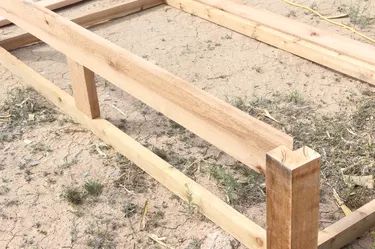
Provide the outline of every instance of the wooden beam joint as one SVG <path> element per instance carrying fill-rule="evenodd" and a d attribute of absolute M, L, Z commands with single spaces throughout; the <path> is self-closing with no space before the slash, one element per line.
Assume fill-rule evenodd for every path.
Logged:
<path fill-rule="evenodd" d="M 68 58 L 67 60 L 71 75 L 72 80 L 72 84 L 73 94 L 77 108 L 88 116 L 93 119 L 100 117 L 100 110 L 97 93 L 95 81 L 95 75 L 92 71 L 72 60 Z"/>

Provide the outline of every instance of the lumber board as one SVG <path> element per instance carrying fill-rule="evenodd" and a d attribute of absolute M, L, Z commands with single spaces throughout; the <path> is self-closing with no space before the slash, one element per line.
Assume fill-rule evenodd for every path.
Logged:
<path fill-rule="evenodd" d="M 85 0 L 43 0 L 39 2 L 36 3 L 38 4 L 47 8 L 47 9 L 54 10 L 68 6 L 76 3 L 84 1 Z M 12 23 L 8 20 L 2 17 L 0 17 L 0 27 L 2 27 L 10 24 Z"/>
<path fill-rule="evenodd" d="M 111 20 L 129 15 L 154 7 L 163 3 L 163 0 L 155 0 L 151 1 L 147 0 L 132 0 L 127 2 L 118 4 L 105 8 L 99 8 L 88 13 L 81 14 L 78 16 L 71 19 L 71 21 L 85 28 L 89 28 L 106 22 Z M 41 42 L 38 38 L 26 32 L 0 41 L 0 46 L 1 46 L 9 51 Z"/>
<path fill-rule="evenodd" d="M 358 238 L 368 231 L 372 228 L 375 228 L 375 200 L 372 201 L 358 209 L 348 216 L 345 217 L 321 231 L 320 230 L 319 237 L 319 249 L 338 249 L 342 248 Z"/>
<path fill-rule="evenodd" d="M 100 117 L 100 110 L 95 81 L 95 74 L 90 70 L 72 60 L 67 57 L 67 64 L 68 64 L 71 77 L 71 83 L 73 91 L 73 94 L 77 108 L 87 115 L 87 116 L 92 118 L 96 118 Z"/>
<path fill-rule="evenodd" d="M 292 148 L 293 140 L 290 136 L 255 118 L 245 113 L 225 102 L 195 87 L 188 82 L 145 60 L 93 33 L 46 9 L 31 3 L 18 0 L 1 0 L 0 5 L 0 14 L 6 17 L 20 27 L 39 38 L 57 50 L 106 79 L 117 86 L 150 106 L 235 158 L 258 172 L 265 172 L 265 156 L 267 152 L 281 145 Z M 34 15 L 25 15 L 32 12 Z"/>
<path fill-rule="evenodd" d="M 375 85 L 375 46 L 357 41 L 341 36 L 313 27 L 274 13 L 226 0 L 166 0 L 167 5 L 174 7 L 212 22 L 247 36 L 276 47 L 317 63 L 349 76 L 353 77 L 371 84 Z"/>
<path fill-rule="evenodd" d="M 123 132 L 106 120 L 100 118 L 96 119 L 92 119 L 80 111 L 75 105 L 73 97 L 33 70 L 4 49 L 0 47 L 0 64 L 7 68 L 15 75 L 19 77 L 26 84 L 32 87 L 61 110 L 88 129 L 105 142 L 137 165 L 171 191 L 192 205 L 197 207 L 199 211 L 242 243 L 249 248 L 260 249 L 265 249 L 265 230 L 244 216 L 213 194 L 149 150 Z"/>
<path fill-rule="evenodd" d="M 319 225 L 320 176 L 320 155 L 310 148 L 305 147 L 292 151 L 282 146 L 270 151 L 267 155 L 267 169 L 266 176 L 267 198 L 267 249 L 317 249 Z"/>

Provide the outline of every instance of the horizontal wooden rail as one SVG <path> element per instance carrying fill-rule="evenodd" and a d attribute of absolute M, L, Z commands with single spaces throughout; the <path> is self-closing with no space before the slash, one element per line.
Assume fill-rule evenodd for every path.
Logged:
<path fill-rule="evenodd" d="M 356 239 L 361 236 L 375 226 L 375 200 L 372 201 L 358 209 L 348 216 L 345 217 L 321 231 L 319 234 L 319 249 L 339 249 L 347 245 Z"/>
<path fill-rule="evenodd" d="M 92 27 L 106 22 L 113 19 L 123 17 L 161 4 L 165 1 L 161 0 L 158 1 L 154 0 L 153 1 L 147 0 L 134 0 L 104 8 L 100 8 L 84 14 L 80 14 L 79 16 L 71 19 L 71 21 L 85 28 Z M 41 42 L 41 40 L 31 34 L 26 32 L 0 41 L 0 46 L 8 50 L 14 50 L 23 47 L 35 44 Z"/>
<path fill-rule="evenodd" d="M 249 248 L 258 249 L 266 249 L 266 243 L 265 239 L 266 235 L 265 230 L 244 216 L 204 188 L 198 184 L 130 137 L 109 122 L 103 119 L 92 119 L 78 109 L 72 96 L 65 92 L 20 61 L 4 49 L 0 47 L 0 64 L 7 68 L 14 74 L 21 78 L 24 82 L 32 87 L 42 95 L 75 120 L 90 130 L 101 139 L 137 165 L 171 191 L 186 201 L 191 202 L 190 205 L 197 206 L 199 211 Z"/>
<path fill-rule="evenodd" d="M 375 46 L 373 46 L 340 36 L 332 34 L 332 32 L 324 31 L 277 14 L 241 4 L 228 0 L 166 0 L 167 4 L 240 33 L 284 50 L 335 70 L 342 73 L 369 83 L 375 85 Z"/>
<path fill-rule="evenodd" d="M 32 3 L 19 0 L 1 0 L 0 5 L 0 14 L 4 16 L 22 28 L 44 41 L 51 46 L 119 87 L 188 129 L 238 160 L 259 172 L 265 172 L 265 156 L 267 152 L 281 145 L 292 148 L 293 140 L 290 136 L 253 117 L 199 89 L 161 68 L 143 59 L 116 45 L 44 8 Z"/>
<path fill-rule="evenodd" d="M 48 9 L 53 10 L 54 10 L 68 6 L 79 2 L 81 2 L 84 0 L 42 0 L 42 1 L 35 3 L 42 6 Z M 2 17 L 0 17 L 0 27 L 11 24 L 12 23 L 8 20 Z"/>

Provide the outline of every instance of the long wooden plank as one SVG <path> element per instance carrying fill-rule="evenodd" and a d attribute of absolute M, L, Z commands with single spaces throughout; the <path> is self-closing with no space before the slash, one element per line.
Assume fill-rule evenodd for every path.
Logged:
<path fill-rule="evenodd" d="M 146 9 L 154 7 L 163 3 L 163 0 L 132 0 L 127 2 L 118 4 L 105 8 L 99 8 L 88 13 L 82 14 L 76 17 L 71 19 L 71 21 L 85 28 L 91 27 L 107 22 L 107 21 L 133 14 Z M 8 50 L 8 51 L 35 44 L 41 42 L 38 38 L 26 32 L 0 41 L 0 46 Z"/>
<path fill-rule="evenodd" d="M 0 63 L 14 74 L 20 77 L 24 82 L 32 87 L 67 114 L 87 128 L 120 153 L 132 161 L 167 188 L 184 200 L 190 202 L 190 205 L 196 206 L 200 212 L 217 224 L 249 248 L 258 249 L 265 249 L 265 230 L 244 216 L 204 188 L 198 184 L 143 146 L 124 133 L 109 122 L 103 119 L 92 119 L 76 108 L 73 97 L 68 94 L 49 81 L 20 61 L 4 49 L 0 48 Z"/>
<path fill-rule="evenodd" d="M 350 215 L 343 218 L 337 222 L 329 226 L 323 230 L 319 234 L 319 249 L 338 249 L 342 248 L 361 236 L 372 228 L 375 228 L 375 200 L 372 201 L 355 211 Z"/>
<path fill-rule="evenodd" d="M 265 156 L 267 152 L 281 145 L 292 148 L 293 139 L 282 132 L 250 116 L 225 102 L 220 100 L 153 64 L 108 41 L 46 9 L 31 3 L 18 0 L 1 0 L 0 5 L 0 13 L 25 30 L 36 36 L 67 56 L 98 74 L 183 126 L 240 161 L 259 172 L 265 172 Z"/>
<path fill-rule="evenodd" d="M 67 61 L 69 69 L 71 76 L 71 83 L 73 91 L 73 94 L 77 108 L 91 118 L 96 118 L 100 117 L 100 110 L 97 93 L 95 79 L 95 74 L 90 70 L 72 60 L 67 57 Z"/>
<path fill-rule="evenodd" d="M 167 4 L 245 35 L 292 53 L 350 76 L 375 85 L 375 47 L 371 45 L 363 43 L 340 36 L 316 28 L 287 18 L 273 13 L 236 3 L 229 0 L 166 0 Z"/>
<path fill-rule="evenodd" d="M 54 10 L 68 6 L 79 2 L 81 2 L 84 0 L 43 0 L 38 2 L 37 3 L 37 4 L 43 6 L 47 8 L 47 9 Z M 0 17 L 0 27 L 11 24 L 12 23 L 8 20 L 2 17 Z"/>
<path fill-rule="evenodd" d="M 267 194 L 267 249 L 317 249 L 319 224 L 320 176 L 320 155 L 308 147 L 304 147 L 296 151 L 292 151 L 282 146 L 270 151 L 267 155 L 267 170 L 266 174 Z"/>

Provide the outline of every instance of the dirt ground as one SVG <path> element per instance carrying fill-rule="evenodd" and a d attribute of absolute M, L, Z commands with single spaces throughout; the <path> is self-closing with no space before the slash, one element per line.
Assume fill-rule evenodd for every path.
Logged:
<path fill-rule="evenodd" d="M 28 89 L 4 67 L 0 66 L 0 248 L 144 248 L 215 249 L 246 248 L 219 228 L 112 149 L 104 144 L 92 134 L 63 114 L 32 90 Z M 348 207 L 353 210 L 374 199 L 375 153 L 375 88 L 336 72 L 167 6 L 160 6 L 97 27 L 90 30 L 189 81 L 196 86 L 224 100 L 295 137 L 295 148 L 308 144 L 322 155 L 321 196 L 321 229 L 345 216 L 332 193 L 336 192 Z M 113 122 L 125 132 L 204 186 L 260 225 L 265 227 L 265 194 L 264 179 L 233 159 L 99 77 L 97 77 L 102 116 Z M 65 56 L 45 45 L 36 45 L 12 52 L 20 59 L 71 94 Z M 329 15 L 348 13 L 348 17 L 338 20 L 355 26 L 365 34 L 375 37 L 375 1 L 332 1 L 298 1 Z M 322 21 L 303 10 L 297 9 L 281 1 L 245 1 L 271 11 L 360 40 L 357 36 Z M 58 12 L 65 16 L 75 16 L 87 10 L 126 1 L 115 0 L 93 0 Z M 375 248 L 375 229 L 346 248 L 361 249 Z M 20 32 L 14 26 L 0 29 L 0 40 Z M 275 120 L 264 117 L 266 109 Z M 164 247 L 151 238 L 156 238 L 165 243 Z"/>

